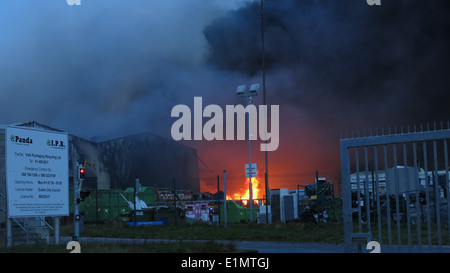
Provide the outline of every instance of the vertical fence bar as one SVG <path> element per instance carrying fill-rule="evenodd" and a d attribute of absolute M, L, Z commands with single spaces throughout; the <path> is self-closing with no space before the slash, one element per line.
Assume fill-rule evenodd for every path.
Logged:
<path fill-rule="evenodd" d="M 357 198 L 358 216 L 358 223 L 359 233 L 362 233 L 362 226 L 361 199 L 360 179 L 359 176 L 359 159 L 358 148 L 355 148 L 355 157 L 356 171 L 356 175 L 357 193 Z"/>
<path fill-rule="evenodd" d="M 346 253 L 351 252 L 352 246 L 351 236 L 353 231 L 352 216 L 352 200 L 350 174 L 350 163 L 349 148 L 345 145 L 343 141 L 341 140 L 340 148 L 341 160 L 342 185 L 343 203 L 343 211 L 344 233 L 344 248 Z"/>
<path fill-rule="evenodd" d="M 391 217 L 390 198 L 390 191 L 392 186 L 390 182 L 387 178 L 388 166 L 387 152 L 387 148 L 386 145 L 383 145 L 384 161 L 385 168 L 386 184 L 386 193 L 387 213 L 388 233 L 388 239 L 389 247 L 393 246 L 392 245 L 391 222 Z"/>
<path fill-rule="evenodd" d="M 411 225 L 410 212 L 409 205 L 410 201 L 409 198 L 410 190 L 409 183 L 410 183 L 408 167 L 407 160 L 407 150 L 406 143 L 403 143 L 403 162 L 404 166 L 405 184 L 406 182 L 405 189 L 406 192 L 405 197 L 405 206 L 407 221 L 407 226 L 408 244 L 408 248 L 410 252 L 412 249 L 412 243 L 411 236 L 412 238 L 411 231 Z"/>
<path fill-rule="evenodd" d="M 370 214 L 371 209 L 369 191 L 369 184 L 368 165 L 368 161 L 367 146 L 364 147 L 365 161 L 365 176 L 364 191 L 366 198 L 365 202 L 366 212 L 366 220 L 368 228 L 368 232 L 371 233 L 371 212 Z"/>
<path fill-rule="evenodd" d="M 400 214 L 399 193 L 399 183 L 398 174 L 397 155 L 396 144 L 393 144 L 393 151 L 394 171 L 395 191 L 395 195 L 396 215 L 397 235 L 397 244 L 400 251 L 401 243 L 401 233 L 400 218 Z"/>
<path fill-rule="evenodd" d="M 421 213 L 420 206 L 420 202 L 419 202 L 421 187 L 420 188 L 419 173 L 418 167 L 417 150 L 416 144 L 414 141 L 413 146 L 413 154 L 415 179 L 416 189 L 417 189 L 415 197 L 416 215 L 416 221 L 418 235 L 418 239 L 419 253 L 421 249 L 421 218 L 420 211 Z"/>
<path fill-rule="evenodd" d="M 377 146 L 374 146 L 374 155 L 375 169 L 376 189 L 376 194 L 377 212 L 378 232 L 378 240 L 381 245 L 382 243 L 382 230 L 381 215 L 381 211 L 379 185 L 379 176 L 378 163 L 378 159 Z"/>
<path fill-rule="evenodd" d="M 426 207 L 427 225 L 427 231 L 428 243 L 430 250 L 431 248 L 431 243 L 432 245 L 431 238 L 431 223 L 430 206 L 429 185 L 428 169 L 427 154 L 427 145 L 425 141 L 423 143 L 424 168 L 425 182 Z"/>
<path fill-rule="evenodd" d="M 442 242 L 441 225 L 440 220 L 440 192 L 438 186 L 438 171 L 437 150 L 437 146 L 436 141 L 433 141 L 433 146 L 434 166 L 434 178 L 433 185 L 434 183 L 435 202 L 436 220 L 437 224 L 438 240 L 438 245 L 440 250 L 441 250 Z"/>
<path fill-rule="evenodd" d="M 447 193 L 446 199 L 447 197 L 447 219 L 448 239 L 447 244 L 450 244 L 450 197 L 449 177 L 448 166 L 448 151 L 447 140 L 445 139 L 443 140 L 444 148 L 444 156 L 445 176 L 445 185 Z"/>

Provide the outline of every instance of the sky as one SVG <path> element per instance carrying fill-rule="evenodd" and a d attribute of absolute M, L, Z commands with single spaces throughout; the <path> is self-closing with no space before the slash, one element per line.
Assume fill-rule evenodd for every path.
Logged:
<path fill-rule="evenodd" d="M 141 132 L 149 132 L 171 139 L 171 126 L 178 119 L 170 116 L 172 108 L 181 103 L 193 109 L 194 97 L 202 97 L 204 106 L 214 104 L 219 106 L 245 104 L 245 99 L 236 95 L 236 87 L 243 84 L 262 83 L 260 0 L 81 0 L 81 6 L 68 6 L 65 0 L 3 0 L 0 10 L 0 124 L 12 124 L 34 120 L 88 139 L 99 141 Z M 268 153 L 269 187 L 296 189 L 298 185 L 313 183 L 316 169 L 320 176 L 335 182 L 339 176 L 339 140 L 341 135 L 404 127 L 449 120 L 449 65 L 450 2 L 443 0 L 424 1 L 416 0 L 382 0 L 382 6 L 368 6 L 365 0 L 264 0 L 264 23 L 267 105 L 279 105 L 279 148 Z M 223 170 L 227 171 L 227 183 L 231 192 L 242 191 L 246 188 L 244 166 L 248 161 L 248 142 L 220 140 L 206 141 L 182 140 L 181 143 L 196 149 L 199 159 L 201 190 L 215 192 L 218 174 L 223 181 Z M 260 139 L 251 142 L 252 160 L 258 164 L 258 179 L 262 181 L 265 170 L 264 152 L 259 149 Z M 262 93 L 253 98 L 255 106 L 263 104 Z"/>

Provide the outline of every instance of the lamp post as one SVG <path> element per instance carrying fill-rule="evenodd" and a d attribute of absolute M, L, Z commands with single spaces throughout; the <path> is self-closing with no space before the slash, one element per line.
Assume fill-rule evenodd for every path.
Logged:
<path fill-rule="evenodd" d="M 265 54 L 264 31 L 264 0 L 261 0 L 260 5 L 261 33 L 261 38 L 262 60 L 262 68 L 263 90 L 263 105 L 267 105 L 266 96 L 266 86 L 265 63 Z M 268 174 L 268 153 L 266 148 L 265 155 L 265 185 L 266 205 L 265 203 L 266 211 L 266 224 L 270 223 L 269 222 L 268 211 L 269 197 Z M 267 121 L 265 120 L 264 125 L 265 126 L 264 130 L 267 134 Z M 267 145 L 267 138 L 266 136 L 265 144 Z M 266 119 L 267 115 L 264 115 Z"/>
<path fill-rule="evenodd" d="M 248 91 L 246 85 L 241 85 L 237 87 L 237 94 L 242 97 L 246 97 L 247 99 L 247 116 L 248 136 L 248 140 L 249 162 L 249 176 L 248 174 L 249 180 L 249 192 L 250 214 L 250 222 L 253 222 L 253 201 L 252 178 L 251 150 L 251 146 L 250 121 L 250 114 L 248 106 L 253 103 L 253 99 L 252 96 L 254 96 L 258 95 L 258 91 L 260 84 L 256 83 L 258 84 L 253 84 L 251 85 L 249 90 Z"/>

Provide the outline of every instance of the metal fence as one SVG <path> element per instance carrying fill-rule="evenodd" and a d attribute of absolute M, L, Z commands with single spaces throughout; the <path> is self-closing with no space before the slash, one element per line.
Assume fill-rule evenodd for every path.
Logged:
<path fill-rule="evenodd" d="M 450 136 L 449 125 L 445 130 L 442 125 L 440 130 L 406 132 L 368 136 L 340 139 L 343 202 L 344 238 L 346 252 L 361 252 L 366 251 L 367 242 L 374 241 L 380 243 L 380 252 L 450 252 L 450 218 L 448 152 L 448 140 Z"/>

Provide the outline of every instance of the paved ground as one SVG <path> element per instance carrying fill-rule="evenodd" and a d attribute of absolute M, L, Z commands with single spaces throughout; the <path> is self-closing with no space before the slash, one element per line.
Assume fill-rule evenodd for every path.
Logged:
<path fill-rule="evenodd" d="M 226 244 L 232 242 L 235 244 L 236 248 L 252 250 L 256 250 L 260 253 L 344 253 L 344 249 L 343 245 L 328 244 L 322 243 L 305 243 L 283 242 L 272 242 L 238 241 L 228 241 L 218 240 L 217 242 Z M 80 242 L 81 244 L 86 243 L 121 243 L 140 244 L 160 242 L 169 243 L 178 241 L 179 240 L 159 239 L 141 239 L 119 238 L 86 237 L 81 237 Z M 66 244 L 73 239 L 70 237 L 61 237 L 60 242 Z M 207 240 L 182 240 L 185 241 L 207 242 Z"/>
<path fill-rule="evenodd" d="M 234 243 L 238 249 L 253 249 L 258 250 L 259 253 L 344 253 L 344 249 L 343 245 L 339 245 L 322 243 L 305 243 L 283 242 L 264 242 L 242 241 L 238 241 Z"/>
<path fill-rule="evenodd" d="M 232 241 L 218 240 L 215 242 L 226 244 L 233 242 L 238 249 L 255 250 L 259 253 L 344 253 L 344 244 L 312 243 L 286 242 L 251 241 Z M 381 245 L 381 253 L 450 253 L 450 246 L 445 245 L 440 247 L 424 245 L 420 247 L 414 245 L 410 248 L 406 245 L 399 246 L 395 245 L 390 246 L 386 245 Z M 142 239 L 120 238 L 87 237 L 86 237 L 81 237 L 80 243 L 122 243 L 135 244 L 158 243 L 158 242 L 169 243 L 177 242 L 180 240 L 160 239 Z M 69 237 L 60 237 L 60 244 L 66 244 L 73 239 Z M 210 240 L 181 240 L 185 242 L 207 242 Z M 368 253 L 369 251 L 365 250 L 365 246 L 362 246 L 363 253 Z M 354 251 L 357 252 L 356 245 Z"/>

